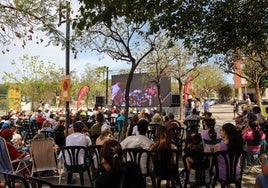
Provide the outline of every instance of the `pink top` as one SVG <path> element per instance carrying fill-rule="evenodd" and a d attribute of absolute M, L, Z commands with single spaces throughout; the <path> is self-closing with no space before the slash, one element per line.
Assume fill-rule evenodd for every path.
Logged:
<path fill-rule="evenodd" d="M 254 141 L 253 131 L 248 131 L 243 134 L 243 139 L 246 140 L 250 140 Z M 247 145 L 247 150 L 250 151 L 257 152 L 255 151 L 260 151 L 261 147 L 261 143 L 260 145 Z M 260 132 L 261 136 L 261 140 L 264 140 L 265 139 L 265 135 L 261 130 Z"/>

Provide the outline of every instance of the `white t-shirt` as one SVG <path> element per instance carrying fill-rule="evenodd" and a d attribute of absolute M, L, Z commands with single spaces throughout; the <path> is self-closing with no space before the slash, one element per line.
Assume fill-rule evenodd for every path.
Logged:
<path fill-rule="evenodd" d="M 86 147 L 92 145 L 91 139 L 87 136 L 79 132 L 75 132 L 71 134 L 66 137 L 66 146 L 82 146 Z M 83 164 L 84 162 L 84 154 L 82 151 L 79 155 L 79 164 Z M 66 163 L 69 164 L 70 164 L 69 161 L 68 154 L 66 157 Z"/>

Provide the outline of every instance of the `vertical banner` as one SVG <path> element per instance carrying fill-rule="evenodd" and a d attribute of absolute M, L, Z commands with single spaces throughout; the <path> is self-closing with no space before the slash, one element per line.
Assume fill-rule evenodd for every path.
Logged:
<path fill-rule="evenodd" d="M 71 92 L 70 85 L 70 76 L 68 75 L 64 76 L 63 76 L 61 80 L 61 99 L 62 101 L 69 102 L 71 97 L 70 96 L 70 90 Z"/>
<path fill-rule="evenodd" d="M 89 93 L 89 87 L 87 86 L 83 86 L 80 90 L 78 94 L 77 105 L 77 111 L 80 107 L 80 104 L 83 97 L 88 91 Z"/>
<path fill-rule="evenodd" d="M 195 77 L 191 76 L 187 78 L 185 83 L 184 90 L 184 102 L 186 103 L 188 99 L 188 95 L 191 88 L 191 82 L 195 79 L 193 78 Z"/>

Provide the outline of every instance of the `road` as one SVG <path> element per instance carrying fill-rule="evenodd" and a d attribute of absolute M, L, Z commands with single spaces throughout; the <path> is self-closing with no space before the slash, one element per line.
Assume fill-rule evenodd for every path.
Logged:
<path fill-rule="evenodd" d="M 229 104 L 219 104 L 211 106 L 210 111 L 212 112 L 212 116 L 216 119 L 216 128 L 218 128 L 224 124 L 225 123 L 234 123 L 233 116 L 233 106 Z"/>

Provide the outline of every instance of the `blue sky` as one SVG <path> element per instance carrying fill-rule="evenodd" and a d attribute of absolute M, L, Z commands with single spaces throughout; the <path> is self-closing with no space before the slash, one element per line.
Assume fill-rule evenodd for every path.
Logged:
<path fill-rule="evenodd" d="M 33 41 L 29 41 L 24 49 L 21 46 L 21 41 L 17 41 L 15 46 L 8 46 L 9 52 L 4 53 L 6 54 L 1 53 L 0 60 L 1 64 L 0 75 L 1 80 L 4 73 L 5 72 L 12 72 L 16 70 L 15 67 L 10 64 L 13 59 L 17 64 L 20 62 L 19 58 L 26 54 L 33 56 L 40 56 L 39 60 L 46 62 L 50 61 L 61 67 L 65 67 L 65 50 L 61 50 L 61 46 L 51 46 L 45 47 L 45 43 L 43 44 L 37 44 Z M 76 59 L 73 58 L 72 52 L 70 52 L 70 71 L 74 70 L 78 72 L 78 73 L 82 73 L 86 65 L 89 64 L 93 66 L 108 66 L 110 70 L 118 70 L 127 67 L 126 63 L 121 62 L 117 62 L 113 60 L 109 57 L 105 55 L 97 55 L 96 53 L 88 51 L 87 53 L 79 53 Z M 2 84 L 2 80 L 0 82 Z"/>
<path fill-rule="evenodd" d="M 46 62 L 50 61 L 60 66 L 61 67 L 65 67 L 65 50 L 61 50 L 61 46 L 51 46 L 45 47 L 46 43 L 46 40 L 44 36 L 44 42 L 41 44 L 36 44 L 36 41 L 28 41 L 25 48 L 21 47 L 22 41 L 17 40 L 13 42 L 17 44 L 16 46 L 12 45 L 8 46 L 9 52 L 5 53 L 6 54 L 1 54 L 0 59 L 1 64 L 0 75 L 0 83 L 3 83 L 2 78 L 4 72 L 11 72 L 15 71 L 13 66 L 11 66 L 11 61 L 14 60 L 18 63 L 19 62 L 19 58 L 26 54 L 33 56 L 40 56 L 39 60 Z M 85 53 L 79 53 L 76 59 L 73 58 L 73 54 L 70 52 L 70 71 L 76 70 L 78 73 L 83 73 L 84 67 L 88 64 L 92 66 L 108 66 L 110 70 L 116 70 L 125 69 L 129 67 L 125 62 L 116 61 L 111 59 L 108 55 L 98 55 L 95 53 L 89 51 Z M 78 8 L 78 1 L 72 1 L 72 7 L 75 13 Z M 233 83 L 233 75 L 229 75 L 225 77 L 229 83 Z M 65 25 L 61 29 L 65 30 Z"/>

